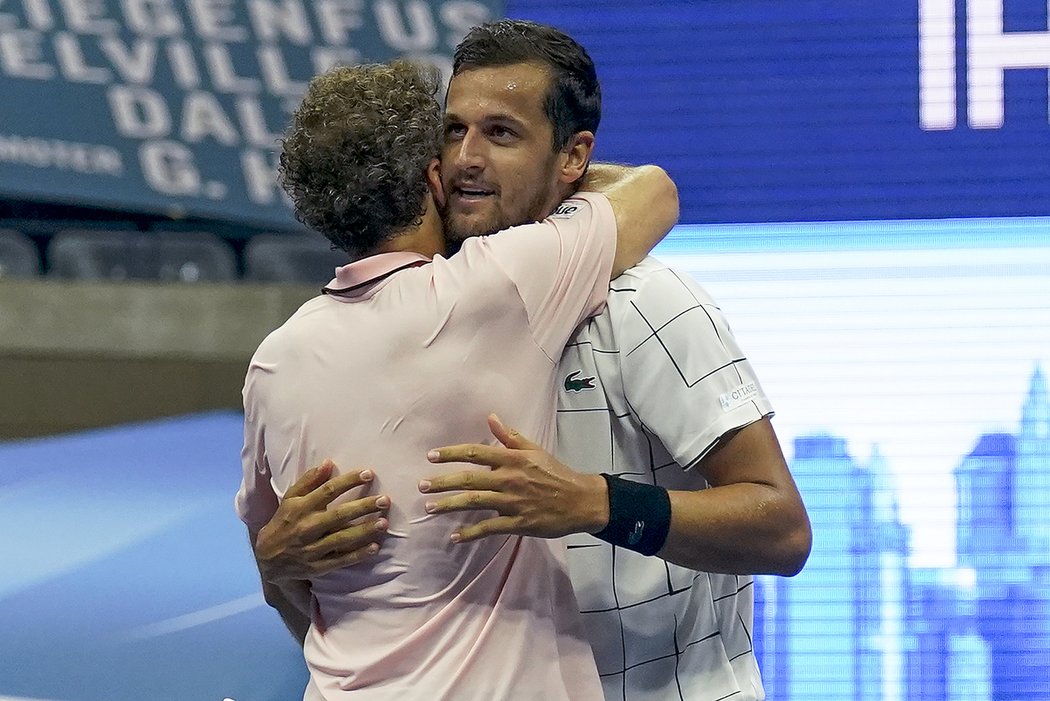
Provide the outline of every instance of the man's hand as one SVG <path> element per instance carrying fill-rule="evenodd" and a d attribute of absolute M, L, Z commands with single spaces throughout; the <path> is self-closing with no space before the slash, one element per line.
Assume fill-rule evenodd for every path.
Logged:
<path fill-rule="evenodd" d="M 389 498 L 381 495 L 363 497 L 329 509 L 329 504 L 347 491 L 370 482 L 374 476 L 370 470 L 353 471 L 333 478 L 334 463 L 327 459 L 322 465 L 307 472 L 289 489 L 271 521 L 260 530 L 253 546 L 262 579 L 275 584 L 306 579 L 357 563 L 379 551 L 379 542 L 388 527 L 388 521 L 380 515 L 391 505 Z M 380 517 L 353 524 L 358 518 L 379 513 Z"/>
<path fill-rule="evenodd" d="M 537 445 L 501 423 L 494 414 L 487 420 L 491 431 L 504 447 L 470 444 L 438 448 L 427 456 L 434 463 L 463 462 L 492 467 L 491 471 L 472 470 L 445 474 L 420 482 L 419 491 L 429 494 L 458 491 L 463 493 L 427 502 L 426 509 L 432 514 L 469 510 L 493 510 L 500 514 L 452 534 L 453 542 L 466 542 L 494 534 L 510 534 L 555 538 L 578 532 L 598 532 L 608 523 L 608 497 L 606 481 L 599 475 L 582 474 L 573 471 Z"/>

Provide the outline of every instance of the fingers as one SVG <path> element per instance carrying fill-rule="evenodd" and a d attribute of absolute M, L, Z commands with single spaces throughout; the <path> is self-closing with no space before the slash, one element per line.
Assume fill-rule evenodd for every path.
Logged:
<path fill-rule="evenodd" d="M 471 526 L 460 529 L 451 535 L 452 543 L 467 543 L 487 536 L 514 533 L 519 522 L 519 518 L 508 516 L 500 516 L 485 520 Z"/>
<path fill-rule="evenodd" d="M 286 491 L 285 498 L 294 497 L 300 497 L 311 492 L 320 486 L 330 478 L 335 468 L 335 463 L 327 458 L 321 465 L 311 469 L 306 472 Z"/>
<path fill-rule="evenodd" d="M 341 568 L 355 565 L 373 556 L 378 552 L 380 547 L 378 543 L 373 542 L 363 547 L 347 553 L 341 553 L 319 561 L 316 564 L 318 575 L 336 570 Z"/>
<path fill-rule="evenodd" d="M 510 449 L 523 450 L 529 450 L 540 449 L 539 445 L 526 438 L 516 430 L 506 426 L 496 414 L 490 414 L 488 417 L 488 424 L 491 432 L 503 445 Z"/>
<path fill-rule="evenodd" d="M 302 538 L 307 542 L 318 540 L 329 534 L 341 532 L 350 529 L 354 526 L 353 522 L 363 517 L 378 513 L 383 516 L 390 505 L 390 498 L 384 495 L 366 497 L 350 501 L 340 505 L 336 508 L 320 512 L 316 517 L 311 519 L 302 529 Z"/>
<path fill-rule="evenodd" d="M 495 468 L 515 462 L 514 453 L 503 447 L 478 444 L 461 444 L 433 449 L 427 455 L 428 460 L 433 463 L 461 462 L 487 466 Z"/>
<path fill-rule="evenodd" d="M 498 492 L 486 491 L 468 491 L 443 499 L 425 502 L 424 508 L 428 514 L 436 514 L 459 511 L 493 510 L 500 511 L 509 505 L 511 498 Z"/>
<path fill-rule="evenodd" d="M 423 493 L 432 493 L 467 490 L 497 490 L 502 483 L 502 479 L 492 472 L 472 470 L 444 474 L 421 480 L 418 486 L 419 491 Z"/>
<path fill-rule="evenodd" d="M 333 559 L 342 561 L 356 553 L 356 557 L 360 558 L 378 551 L 380 541 L 385 537 L 389 526 L 387 518 L 379 518 L 338 530 L 318 540 L 306 548 L 316 575 L 331 571 L 326 567 Z"/>
<path fill-rule="evenodd" d="M 337 498 L 353 488 L 369 483 L 375 478 L 372 470 L 366 470 L 352 471 L 330 478 L 308 493 L 303 496 L 305 507 L 309 510 L 321 510 Z"/>

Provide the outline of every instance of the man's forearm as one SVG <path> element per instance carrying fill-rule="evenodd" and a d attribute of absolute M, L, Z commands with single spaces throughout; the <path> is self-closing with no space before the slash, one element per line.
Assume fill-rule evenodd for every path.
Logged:
<path fill-rule="evenodd" d="M 624 180 L 631 173 L 632 167 L 624 165 L 601 162 L 592 162 L 589 166 L 586 174 L 579 185 L 579 190 L 586 192 L 603 192 Z"/>
<path fill-rule="evenodd" d="M 807 514 L 768 419 L 762 419 L 730 434 L 693 469 L 700 472 L 711 486 L 693 491 L 668 491 L 670 506 L 670 522 L 666 537 L 656 554 L 664 560 L 699 571 L 732 574 L 774 574 L 790 576 L 798 573 L 807 559 L 811 544 L 811 531 Z M 655 508 L 659 501 L 651 502 L 636 497 L 630 503 L 617 508 Z M 620 513 L 617 520 L 622 524 L 645 518 L 647 514 Z M 624 530 L 613 528 L 616 538 Z"/>
<path fill-rule="evenodd" d="M 700 471 L 711 486 L 700 491 L 669 491 L 671 506 L 671 528 L 659 556 L 671 562 L 702 571 L 735 574 L 776 574 L 790 576 L 798 573 L 808 557 L 811 545 L 811 529 L 804 505 L 790 473 L 769 419 L 765 418 L 730 434 L 693 469 Z"/>
<path fill-rule="evenodd" d="M 792 498 L 779 493 L 776 487 L 764 484 L 738 483 L 696 491 L 670 491 L 671 511 L 671 525 L 667 539 L 657 556 L 670 562 L 699 571 L 733 574 L 773 574 L 791 576 L 798 573 L 808 556 L 810 544 L 809 524 L 804 512 L 797 509 Z"/>
<path fill-rule="evenodd" d="M 612 269 L 613 278 L 642 260 L 667 233 L 678 220 L 679 204 L 676 186 L 664 170 L 654 165 L 630 167 L 596 163 L 591 165 L 580 189 L 604 194 L 612 207 L 617 227 L 617 244 Z"/>
<path fill-rule="evenodd" d="M 264 581 L 262 582 L 264 597 L 267 603 L 277 611 L 288 629 L 300 644 L 303 644 L 311 623 L 311 604 L 310 583 L 303 581 L 294 581 L 279 585 Z"/>

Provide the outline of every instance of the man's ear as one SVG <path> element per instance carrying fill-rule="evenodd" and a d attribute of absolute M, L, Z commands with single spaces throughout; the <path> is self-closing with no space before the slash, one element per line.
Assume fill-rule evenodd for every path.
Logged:
<path fill-rule="evenodd" d="M 428 165 L 426 169 L 426 175 L 429 187 L 434 200 L 438 208 L 441 209 L 445 207 L 446 201 L 445 195 L 441 181 L 440 172 L 440 161 L 435 158 Z"/>
<path fill-rule="evenodd" d="M 593 152 L 595 136 L 591 131 L 582 131 L 574 134 L 566 148 L 562 150 L 563 161 L 560 169 L 559 180 L 566 184 L 575 184 L 585 173 Z"/>

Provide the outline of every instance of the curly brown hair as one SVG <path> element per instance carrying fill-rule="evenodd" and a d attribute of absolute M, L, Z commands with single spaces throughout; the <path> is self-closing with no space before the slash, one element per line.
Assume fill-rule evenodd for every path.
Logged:
<path fill-rule="evenodd" d="M 440 152 L 442 125 L 440 108 L 435 98 L 438 87 L 437 69 L 399 60 L 388 63 L 339 67 L 313 78 L 284 138 L 279 169 L 280 183 L 292 198 L 298 220 L 325 236 L 335 246 L 355 256 L 367 253 L 405 228 L 420 224 L 426 209 L 426 167 Z"/>

